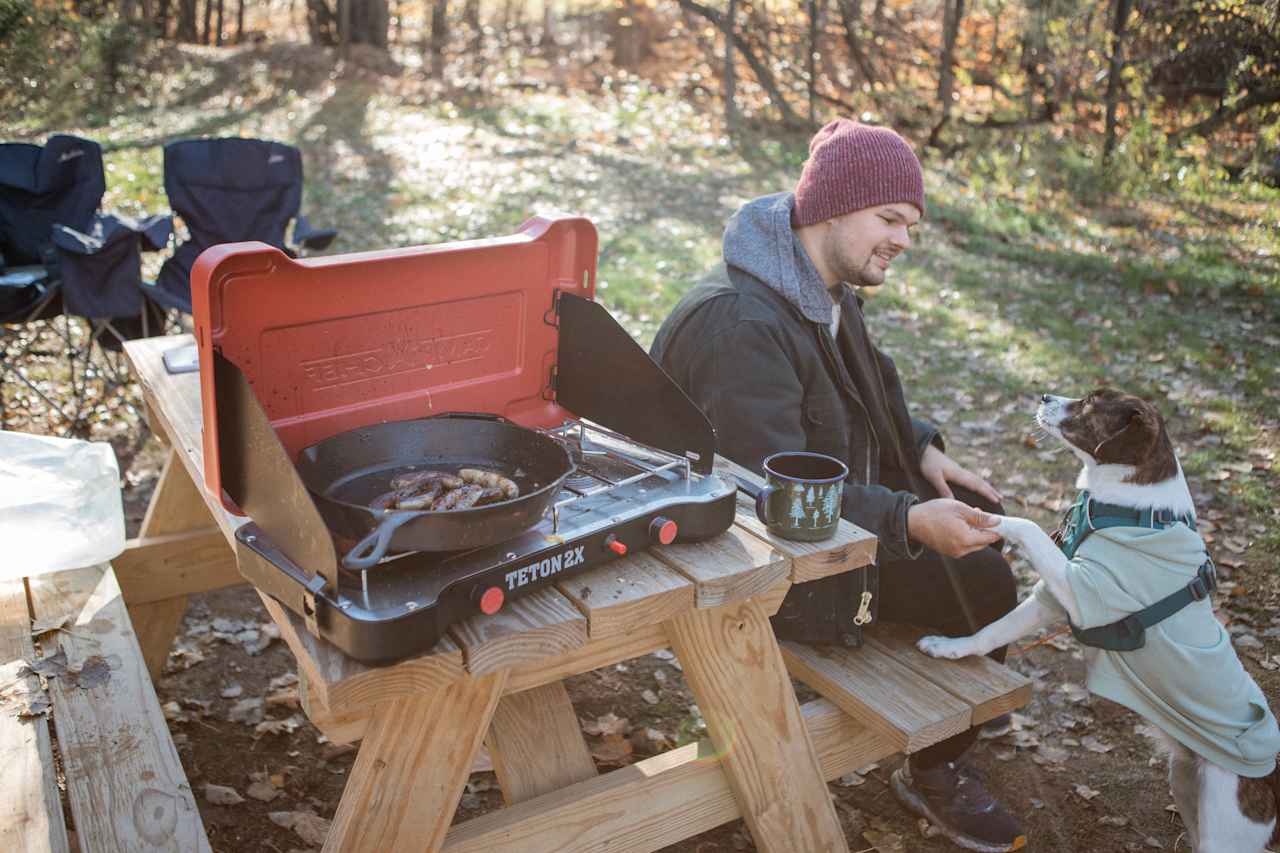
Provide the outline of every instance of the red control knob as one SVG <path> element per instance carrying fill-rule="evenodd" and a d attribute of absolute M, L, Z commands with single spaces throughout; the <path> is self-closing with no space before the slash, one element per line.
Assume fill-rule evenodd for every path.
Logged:
<path fill-rule="evenodd" d="M 627 545 L 617 538 L 615 534 L 610 534 L 605 541 L 606 548 L 621 556 L 625 555 L 629 552 Z"/>
<path fill-rule="evenodd" d="M 505 602 L 505 595 L 502 589 L 496 586 L 491 586 L 483 591 L 479 596 L 478 604 L 481 612 L 487 615 L 492 615 L 498 612 Z"/>
<path fill-rule="evenodd" d="M 657 544 L 668 545 L 674 542 L 678 534 L 678 526 L 675 521 L 659 516 L 652 521 L 649 527 L 650 539 Z"/>

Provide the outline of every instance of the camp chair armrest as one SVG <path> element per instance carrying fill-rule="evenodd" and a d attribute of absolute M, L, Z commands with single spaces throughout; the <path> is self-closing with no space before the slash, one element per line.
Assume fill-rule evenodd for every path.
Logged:
<path fill-rule="evenodd" d="M 318 229 L 312 227 L 306 216 L 299 215 L 295 223 L 292 242 L 295 247 L 313 250 L 322 250 L 328 247 L 336 237 L 338 233 L 336 229 Z"/>

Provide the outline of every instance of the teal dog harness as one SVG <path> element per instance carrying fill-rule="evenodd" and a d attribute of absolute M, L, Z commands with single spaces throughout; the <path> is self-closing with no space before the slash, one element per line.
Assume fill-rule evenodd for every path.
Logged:
<path fill-rule="evenodd" d="M 1069 622 L 1073 635 L 1082 644 L 1111 651 L 1133 651 L 1145 647 L 1145 630 L 1163 621 L 1194 602 L 1207 598 L 1217 587 L 1216 567 L 1208 554 L 1197 572 L 1197 577 L 1185 587 L 1141 610 L 1113 623 L 1086 629 L 1082 629 Z M 1084 489 L 1064 516 L 1060 530 L 1054 537 L 1067 558 L 1071 560 L 1082 543 L 1095 531 L 1111 527 L 1138 527 L 1159 530 L 1181 523 L 1195 531 L 1195 518 L 1189 514 L 1176 516 L 1169 510 L 1140 510 L 1094 500 L 1088 491 Z"/>

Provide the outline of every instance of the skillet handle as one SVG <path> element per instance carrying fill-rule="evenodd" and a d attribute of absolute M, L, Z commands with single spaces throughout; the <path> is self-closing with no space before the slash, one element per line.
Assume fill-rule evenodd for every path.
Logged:
<path fill-rule="evenodd" d="M 404 524 L 421 514 L 417 511 L 399 511 L 385 514 L 377 527 L 358 543 L 342 559 L 343 567 L 352 570 L 361 570 L 370 568 L 379 562 L 385 555 L 392 536 Z"/>

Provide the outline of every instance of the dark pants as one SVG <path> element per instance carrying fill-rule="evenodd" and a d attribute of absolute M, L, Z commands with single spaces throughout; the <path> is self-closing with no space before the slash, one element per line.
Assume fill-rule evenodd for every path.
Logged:
<path fill-rule="evenodd" d="M 965 557 L 949 561 L 977 624 L 971 627 L 957 596 L 942 557 L 928 550 L 918 559 L 885 561 L 880 564 L 880 600 L 878 617 L 882 621 L 911 623 L 948 636 L 966 636 L 999 619 L 1017 605 L 1016 584 L 1010 566 L 995 546 L 984 548 Z M 914 754 L 911 759 L 913 767 L 924 769 L 958 758 L 977 738 L 977 728 L 972 728 Z M 1003 508 L 967 490 L 952 486 L 957 499 L 988 511 L 1003 514 Z M 993 659 L 1004 662 L 1006 647 L 990 653 Z M 919 494 L 923 500 L 934 496 Z"/>

